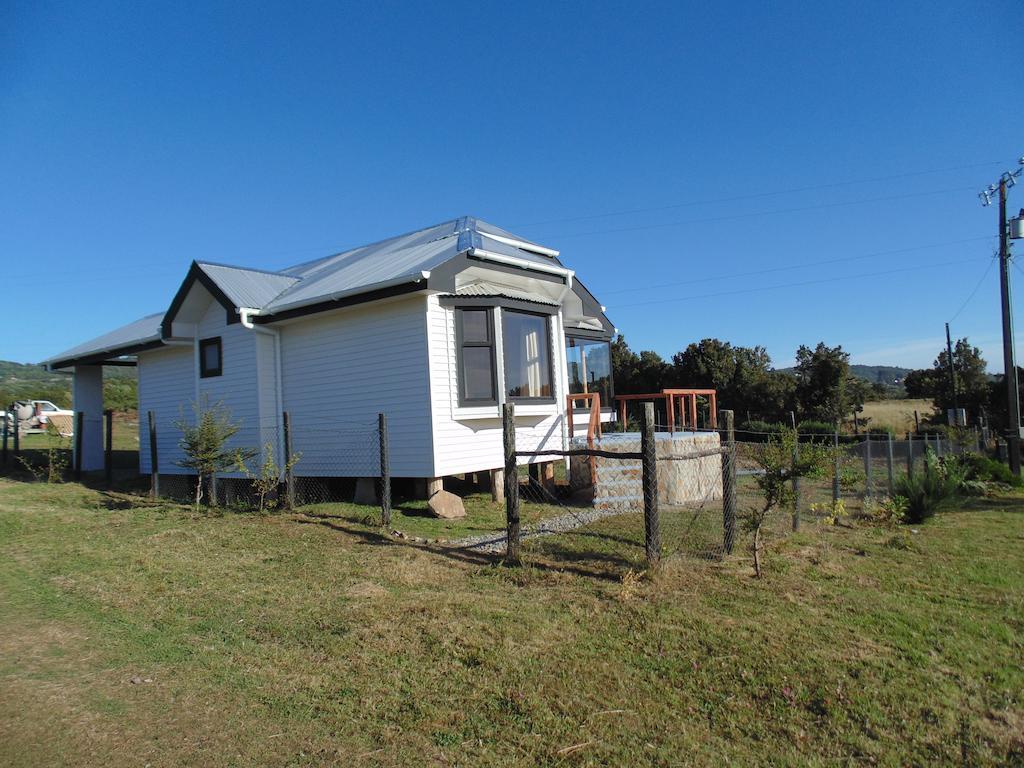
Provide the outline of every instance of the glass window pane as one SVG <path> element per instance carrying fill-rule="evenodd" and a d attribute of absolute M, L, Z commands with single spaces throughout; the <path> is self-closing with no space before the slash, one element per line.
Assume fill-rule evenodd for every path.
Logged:
<path fill-rule="evenodd" d="M 548 343 L 547 318 L 504 310 L 502 314 L 503 345 L 506 389 L 508 396 L 514 398 L 552 398 Z"/>
<path fill-rule="evenodd" d="M 467 400 L 493 400 L 494 394 L 491 353 L 491 347 L 463 347 L 462 352 L 463 374 L 463 397 Z"/>
<path fill-rule="evenodd" d="M 609 343 L 603 342 L 586 343 L 582 348 L 587 379 L 587 392 L 599 392 L 602 407 L 611 407 L 612 377 Z"/>
<path fill-rule="evenodd" d="M 212 371 L 220 368 L 219 351 L 219 345 L 213 343 L 203 346 L 204 362 L 204 366 L 207 371 Z"/>
<path fill-rule="evenodd" d="M 574 345 L 573 339 L 567 339 L 566 353 L 568 372 L 568 379 L 569 393 L 576 394 L 584 392 L 583 385 L 582 348 Z"/>
<path fill-rule="evenodd" d="M 465 343 L 473 343 L 478 342 L 487 343 L 490 339 L 488 331 L 488 320 L 487 316 L 490 310 L 463 310 L 460 312 L 462 324 L 462 341 Z"/>

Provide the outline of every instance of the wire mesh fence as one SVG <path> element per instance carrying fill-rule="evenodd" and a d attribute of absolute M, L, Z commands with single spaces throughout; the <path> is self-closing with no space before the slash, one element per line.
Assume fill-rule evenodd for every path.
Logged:
<path fill-rule="evenodd" d="M 645 558 L 650 564 L 669 554 L 716 560 L 738 548 L 752 547 L 757 510 L 765 504 L 767 449 L 781 441 L 778 433 L 749 434 L 729 431 L 670 431 L 669 425 L 654 425 L 645 447 L 646 420 L 642 418 L 640 432 L 612 433 L 590 440 L 572 439 L 569 451 L 524 450 L 517 442 L 514 457 L 532 464 L 517 468 L 520 535 L 525 550 L 576 558 L 589 549 L 591 555 L 635 562 Z M 888 434 L 845 436 L 834 434 L 796 434 L 793 464 L 803 452 L 816 454 L 816 470 L 801 477 L 785 462 L 773 470 L 773 477 L 785 476 L 785 502 L 775 505 L 757 530 L 761 541 L 796 531 L 803 525 L 848 515 L 871 515 L 895 493 L 903 476 L 925 471 L 925 456 L 941 457 L 986 449 L 978 433 L 965 430 L 900 439 Z M 563 533 L 555 543 L 544 539 L 548 533 Z"/>
<path fill-rule="evenodd" d="M 265 420 L 231 437 L 224 450 L 229 459 L 221 470 L 206 478 L 201 493 L 209 503 L 257 507 L 261 509 L 340 503 L 374 504 L 390 510 L 390 479 L 386 477 L 387 459 L 386 420 L 382 415 L 367 421 L 336 421 L 292 420 L 287 413 L 279 419 Z M 194 500 L 197 493 L 197 474 L 181 447 L 182 423 L 176 420 L 170 427 L 179 443 L 169 443 L 166 426 L 154 419 L 149 423 L 150 437 L 143 448 L 142 463 L 151 475 L 151 496 L 180 501 Z"/>

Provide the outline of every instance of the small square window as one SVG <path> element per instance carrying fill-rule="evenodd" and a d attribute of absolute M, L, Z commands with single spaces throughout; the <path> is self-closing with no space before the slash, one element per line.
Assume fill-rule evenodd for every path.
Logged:
<path fill-rule="evenodd" d="M 200 375 L 202 378 L 213 377 L 222 375 L 222 346 L 220 337 L 212 338 L 200 340 Z"/>

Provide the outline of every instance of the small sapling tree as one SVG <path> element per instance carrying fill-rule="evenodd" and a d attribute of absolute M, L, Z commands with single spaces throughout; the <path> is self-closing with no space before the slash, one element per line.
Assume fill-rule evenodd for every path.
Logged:
<path fill-rule="evenodd" d="M 762 574 L 761 554 L 762 544 L 762 527 L 772 512 L 795 503 L 791 480 L 797 477 L 821 477 L 830 463 L 831 454 L 824 446 L 814 443 L 801 443 L 799 453 L 795 451 L 797 436 L 796 430 L 785 430 L 779 437 L 771 436 L 767 443 L 758 446 L 754 454 L 756 463 L 762 471 L 756 478 L 756 482 L 763 495 L 763 500 L 747 511 L 746 526 L 753 534 L 752 550 L 756 577 L 760 578 Z"/>
<path fill-rule="evenodd" d="M 276 462 L 274 446 L 268 441 L 263 447 L 263 455 L 258 474 L 252 472 L 242 459 L 239 464 L 241 471 L 251 480 L 253 489 L 257 496 L 259 513 L 262 513 L 266 507 L 268 498 L 272 498 L 279 488 L 282 476 L 290 472 L 301 458 L 301 454 L 293 454 L 282 468 Z"/>
<path fill-rule="evenodd" d="M 179 445 L 186 457 L 174 463 L 178 466 L 195 471 L 197 476 L 195 502 L 197 509 L 202 501 L 204 485 L 212 480 L 218 472 L 223 472 L 242 465 L 258 453 L 252 449 L 229 449 L 226 444 L 239 430 L 241 426 L 231 421 L 230 412 L 219 402 L 213 405 L 193 403 L 194 421 L 187 420 L 183 415 L 174 425 L 183 433 Z"/>

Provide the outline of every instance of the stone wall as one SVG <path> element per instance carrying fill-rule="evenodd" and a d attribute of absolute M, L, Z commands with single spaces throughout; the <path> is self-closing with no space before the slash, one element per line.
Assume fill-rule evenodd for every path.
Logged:
<path fill-rule="evenodd" d="M 659 499 L 662 505 L 691 505 L 722 498 L 721 455 L 672 460 L 668 457 L 685 455 L 720 447 L 719 434 L 711 432 L 684 432 L 672 434 L 656 433 Z M 570 476 L 573 487 L 593 486 L 594 507 L 600 509 L 638 510 L 643 508 L 642 467 L 640 459 L 617 459 L 593 457 L 595 477 L 591 479 L 591 458 L 584 456 L 573 456 L 570 465 Z M 641 451 L 640 435 L 636 432 L 609 436 L 595 442 L 595 448 L 607 451 L 630 453 Z M 585 437 L 571 440 L 572 448 L 587 448 Z"/>

